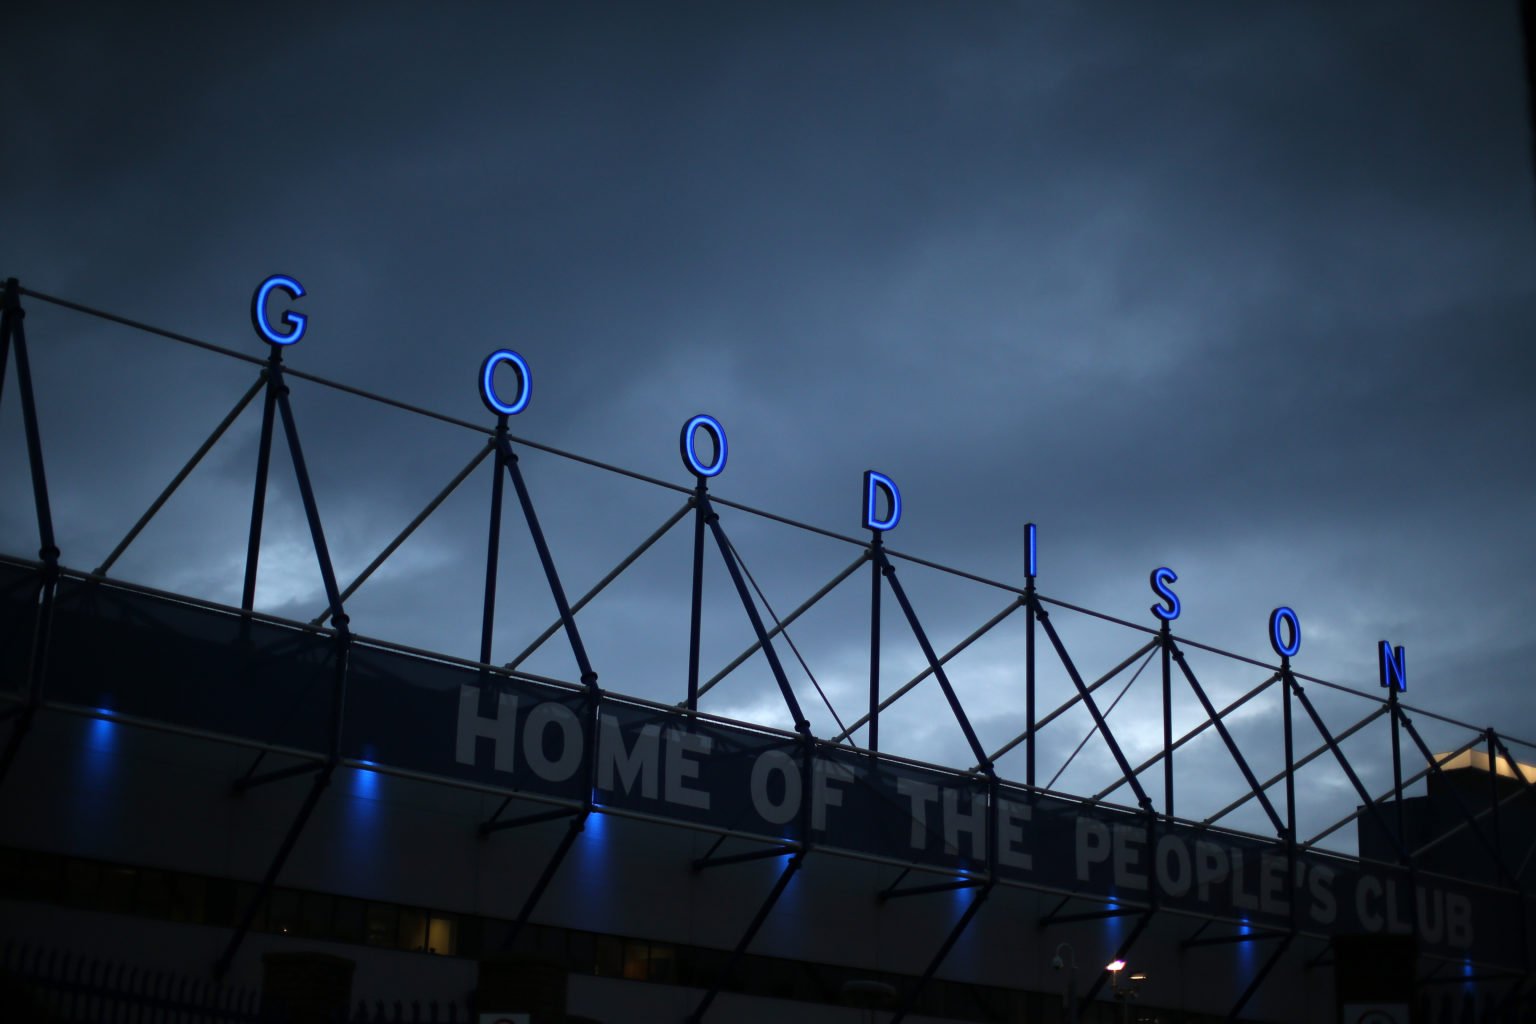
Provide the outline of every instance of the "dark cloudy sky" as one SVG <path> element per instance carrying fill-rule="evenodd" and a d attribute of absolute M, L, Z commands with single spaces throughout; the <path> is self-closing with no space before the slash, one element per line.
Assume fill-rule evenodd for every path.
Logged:
<path fill-rule="evenodd" d="M 517 434 L 685 484 L 675 433 L 693 412 L 713 412 L 729 430 L 731 460 L 714 493 L 853 534 L 861 472 L 875 467 L 898 480 L 907 506 L 893 548 L 1018 584 L 1023 522 L 1040 523 L 1042 592 L 1151 625 L 1146 573 L 1164 563 L 1179 573 L 1180 634 L 1268 660 L 1267 612 L 1286 602 L 1304 622 L 1299 670 L 1376 693 L 1374 642 L 1385 637 L 1408 648 L 1412 703 L 1536 740 L 1533 685 L 1536 224 L 1517 5 L 1391 3 L 1365 4 L 858 4 L 568 5 L 33 9 L 8 20 L 2 272 L 31 287 L 263 355 L 246 317 L 252 288 L 273 271 L 300 278 L 312 329 L 288 363 L 481 422 L 473 372 L 489 349 L 511 345 L 532 363 L 535 393 Z M 64 562 L 92 569 L 252 380 L 253 368 L 32 302 L 27 321 Z M 483 442 L 477 437 L 296 382 L 293 398 L 341 577 L 353 576 Z M 482 471 L 354 599 L 357 631 L 474 656 L 489 481 Z M 122 577 L 237 602 L 258 417 L 249 413 L 116 569 Z M 686 666 L 688 530 L 672 534 L 581 619 L 603 686 L 679 700 Z M 683 497 L 532 452 L 523 463 L 569 591 L 579 595 L 681 503 Z M 725 527 L 780 614 L 841 569 L 857 550 L 727 509 Z M 867 679 L 867 578 L 861 573 L 791 633 L 845 721 L 857 716 Z M 1021 620 L 953 662 L 953 677 L 989 749 L 1022 729 Z M 259 605 L 306 619 L 323 605 L 286 461 L 277 461 Z M 905 564 L 900 574 L 941 651 L 1006 604 L 1007 594 Z M 552 616 L 525 532 L 508 516 L 496 660 L 510 659 Z M 930 681 L 884 719 L 883 747 L 952 765 L 971 762 Z M 0 547 L 36 551 L 13 378 L 0 405 Z M 1180 761 L 1181 810 L 1200 817 L 1240 791 L 1223 751 L 1205 739 Z M 778 697 L 759 658 L 704 699 L 707 710 L 782 723 Z M 750 634 L 722 571 L 710 568 L 706 674 L 743 648 Z M 1134 651 L 1141 638 L 1060 612 L 1056 620 L 1090 678 Z M 1156 748 L 1155 665 L 1110 717 L 1134 756 Z M 1303 833 L 1354 805 L 1336 768 L 1310 767 Z M 1233 722 L 1265 774 L 1277 764 L 1274 698 Z M 1264 672 L 1205 655 L 1191 660 L 1220 703 L 1260 681 Z M 886 691 L 922 665 L 887 600 Z M 1043 782 L 1088 729 L 1080 710 L 1042 736 Z M 1088 793 L 1112 774 L 1095 739 L 1058 785 Z M 1349 743 L 1375 788 L 1388 779 L 1385 725 Z M 1370 708 L 1311 688 L 1338 729 Z M 573 678 L 569 650 L 553 642 L 528 668 Z M 797 665 L 795 683 L 822 736 L 837 730 Z M 1066 698 L 1070 684 L 1042 658 L 1042 709 Z M 1437 747 L 1463 737 L 1419 717 Z M 1183 691 L 1178 721 L 1198 715 Z"/>

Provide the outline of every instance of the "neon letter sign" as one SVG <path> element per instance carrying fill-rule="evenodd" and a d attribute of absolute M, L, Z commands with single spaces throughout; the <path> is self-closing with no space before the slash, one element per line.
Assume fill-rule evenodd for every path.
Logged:
<path fill-rule="evenodd" d="M 1270 642 L 1278 655 L 1288 658 L 1296 655 L 1299 650 L 1301 639 L 1301 631 L 1298 617 L 1292 609 L 1286 606 L 1274 608 L 1270 617 Z M 1289 643 L 1284 641 L 1281 626 L 1282 622 L 1288 624 Z"/>
<path fill-rule="evenodd" d="M 1403 646 L 1398 646 L 1394 649 L 1388 641 L 1383 640 L 1378 643 L 1380 678 L 1380 685 L 1385 688 L 1392 688 L 1400 692 L 1406 691 L 1406 675 L 1405 652 Z"/>
<path fill-rule="evenodd" d="M 724 430 L 718 420 L 706 414 L 699 414 L 687 421 L 682 430 L 679 441 L 681 455 L 686 467 L 701 479 L 718 475 L 724 468 L 727 457 L 727 444 Z M 696 445 L 696 438 L 698 430 L 703 430 L 710 438 L 714 448 L 714 461 L 706 465 L 699 457 Z"/>
<path fill-rule="evenodd" d="M 1178 618 L 1181 612 L 1181 601 L 1168 585 L 1177 581 L 1177 576 L 1171 568 L 1161 567 L 1152 571 L 1149 578 L 1150 587 L 1165 603 L 1151 606 L 1151 611 L 1159 618 L 1165 621 L 1171 621 Z"/>
<path fill-rule="evenodd" d="M 294 344 L 302 338 L 307 326 L 307 315 L 285 310 L 281 320 L 291 328 L 285 333 L 278 332 L 269 321 L 266 311 L 266 304 L 271 293 L 278 289 L 294 299 L 304 296 L 306 291 L 297 280 L 287 275 L 271 275 L 261 284 L 253 295 L 251 311 L 252 321 L 258 335 L 272 344 L 282 346 Z"/>
<path fill-rule="evenodd" d="M 901 515 L 901 500 L 899 491 L 895 484 L 888 476 L 872 470 L 867 470 L 864 474 L 864 494 L 863 527 L 879 532 L 884 532 L 896 527 Z M 888 512 L 884 519 L 878 518 L 878 494 L 883 491 L 887 500 Z"/>
<path fill-rule="evenodd" d="M 479 375 L 481 398 L 489 410 L 498 414 L 508 416 L 518 414 L 527 407 L 531 397 L 531 375 L 527 362 L 515 351 L 503 349 L 491 353 L 482 364 Z M 503 363 L 509 363 L 516 374 L 518 389 L 516 398 L 510 403 L 503 401 L 496 391 L 494 377 L 496 368 Z"/>

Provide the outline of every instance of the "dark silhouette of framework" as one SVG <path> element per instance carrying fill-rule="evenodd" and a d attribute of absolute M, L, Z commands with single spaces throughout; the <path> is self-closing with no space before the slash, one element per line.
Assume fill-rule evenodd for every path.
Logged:
<path fill-rule="evenodd" d="M 213 970 L 223 977 L 343 757 L 341 727 L 353 633 L 343 604 L 488 457 L 493 466 L 479 658 L 482 711 L 494 705 L 500 683 L 557 632 L 567 635 L 585 697 L 583 801 L 505 820 L 512 794 L 480 828 L 481 837 L 561 819 L 567 828 L 520 909 L 507 944 L 529 918 L 592 813 L 621 813 L 593 807 L 597 714 L 604 697 L 577 626 L 581 610 L 692 512 L 693 581 L 687 694 L 677 713 L 698 715 L 700 698 L 761 650 L 792 719 L 802 787 L 797 835 L 743 852 L 720 854 L 725 834 L 692 867 L 699 872 L 760 859 L 787 858 L 781 873 L 746 926 L 727 963 L 690 1018 L 700 1022 L 790 882 L 813 851 L 810 824 L 812 762 L 821 748 L 847 747 L 856 731 L 866 729 L 868 756 L 879 757 L 879 715 L 931 676 L 936 680 L 976 760 L 966 776 L 979 777 L 986 789 L 987 849 L 983 867 L 936 883 L 902 885 L 913 870 L 946 876 L 940 869 L 908 865 L 877 895 L 881 901 L 968 889 L 975 894 L 891 1019 L 901 1021 L 999 883 L 997 759 L 1023 745 L 1026 789 L 1034 795 L 1050 791 L 1037 781 L 1037 736 L 1078 704 L 1087 711 L 1121 773 L 1113 784 L 1081 801 L 1087 808 L 1128 786 L 1154 845 L 1159 831 L 1189 822 L 1174 817 L 1174 753 L 1208 729 L 1214 729 L 1248 789 L 1241 797 L 1195 824 L 1208 828 L 1252 800 L 1264 811 L 1295 885 L 1297 856 L 1364 814 L 1390 842 L 1410 884 L 1417 884 L 1417 860 L 1429 847 L 1410 849 L 1403 819 L 1403 790 L 1466 751 L 1482 746 L 1492 766 L 1517 764 L 1505 736 L 1414 708 L 1414 712 L 1472 731 L 1472 737 L 1449 754 L 1434 755 L 1393 688 L 1385 700 L 1295 672 L 1283 654 L 1278 668 L 1176 636 L 1165 619 L 1157 630 L 1043 596 L 1036 588 L 1033 523 L 1026 528 L 1027 567 L 1023 587 L 982 578 L 887 549 L 877 528 L 866 542 L 712 496 L 701 471 L 690 489 L 518 438 L 517 443 L 684 493 L 685 503 L 573 605 L 568 601 L 502 412 L 491 429 L 286 367 L 275 342 L 265 360 L 20 287 L 14 277 L 5 283 L 0 334 L 0 399 L 13 352 L 40 542 L 25 682 L 0 719 L 11 724 L 0 759 L 2 784 L 46 695 L 50 627 L 60 578 L 104 582 L 117 560 L 259 392 L 264 400 L 241 607 L 246 624 L 263 619 L 254 604 L 274 424 L 280 420 L 327 598 L 327 607 L 306 628 L 333 643 L 329 748 L 323 757 L 261 773 L 264 751 L 230 787 L 233 794 L 294 777 L 312 776 L 311 784 Z M 257 379 L 101 564 L 88 574 L 62 568 L 52 522 L 21 302 L 24 296 L 259 365 Z M 486 441 L 453 478 L 347 587 L 337 586 L 286 383 L 290 377 L 305 380 L 480 433 Z M 775 646 L 798 619 L 867 563 L 871 566 L 870 704 L 864 715 L 827 739 L 814 737 Z M 859 547 L 854 560 L 781 619 L 772 610 L 725 531 L 719 508 L 764 517 Z M 945 670 L 946 664 L 1022 608 L 1025 620 L 1025 730 L 990 754 L 983 749 Z M 511 480 L 557 613 L 554 622 L 504 667 L 491 663 L 504 480 Z M 926 566 L 1009 593 L 1006 606 L 943 655 L 936 652 L 896 572 L 896 560 Z M 1128 688 L 1155 656 L 1161 664 L 1162 749 L 1132 766 L 1094 694 L 1138 664 Z M 708 679 L 700 681 L 701 598 L 706 537 L 712 540 L 756 638 L 749 647 Z M 1306 841 L 1297 836 L 1295 772 L 1325 754 L 1332 756 L 1360 799 L 1361 808 Z M 1057 609 L 1090 616 L 1147 637 L 1114 668 L 1087 683 L 1051 618 Z M 1282 691 L 1284 768 L 1265 780 L 1258 779 L 1226 724 L 1227 717 L 1278 683 Z M 1042 930 L 1072 922 L 1123 916 L 1136 918 L 1116 950 L 1118 960 L 1127 957 L 1163 907 L 1154 871 L 1147 899 L 1139 904 L 1068 893 L 1035 924 Z M 1244 943 L 1274 943 L 1227 1016 L 1235 1020 L 1300 934 L 1292 899 L 1290 927 L 1223 930 L 1223 923 L 1207 920 L 1181 942 L 1185 949 Z M 881 700 L 880 649 L 882 579 L 891 591 L 928 664 Z M 1529 895 L 1522 878 L 1531 856 L 1512 868 L 1498 842 L 1500 808 L 1536 789 L 1518 769 L 1519 790 L 1476 810 L 1457 798 L 1463 829 L 1470 830 L 1522 907 Z M 1270 671 L 1263 681 L 1221 709 L 1214 705 L 1185 655 L 1189 647 Z M 1393 786 L 1380 796 L 1370 794 L 1340 744 L 1384 717 L 1390 720 Z M 1076 692 L 1043 716 L 1036 709 L 1037 640 L 1041 631 Z M 1370 713 L 1334 733 L 1302 686 L 1302 681 L 1371 699 Z M 1188 685 L 1205 718 L 1178 738 L 1173 733 L 1174 677 Z M 1509 982 L 1503 1008 L 1522 1006 L 1532 990 L 1530 978 L 1493 968 L 1482 977 Z M 1293 706 L 1299 705 L 1322 743 L 1300 757 L 1295 756 Z M 1400 739 L 1405 733 L 1428 767 L 1406 779 Z M 1161 763 L 1163 806 L 1158 808 L 1140 780 Z M 1106 982 L 1101 972 L 1079 1005 L 1082 1019 Z M 1436 984 L 1441 961 L 1421 981 Z M 1269 796 L 1283 782 L 1283 799 Z M 1307 965 L 1323 965 L 1326 951 Z"/>

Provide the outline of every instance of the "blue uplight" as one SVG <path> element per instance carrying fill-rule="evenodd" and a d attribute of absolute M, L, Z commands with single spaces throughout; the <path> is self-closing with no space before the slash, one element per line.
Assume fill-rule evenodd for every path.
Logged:
<path fill-rule="evenodd" d="M 272 344 L 282 346 L 292 345 L 301 339 L 307 328 L 307 315 L 285 310 L 281 321 L 290 329 L 281 333 L 274 328 L 267 316 L 266 307 L 269 297 L 274 290 L 282 291 L 294 300 L 305 295 L 305 290 L 297 280 L 289 276 L 280 274 L 268 277 L 258 288 L 253 296 L 251 311 L 252 321 L 258 335 Z"/>
<path fill-rule="evenodd" d="M 1035 523 L 1028 523 L 1025 528 L 1026 542 L 1026 556 L 1025 573 L 1028 578 L 1032 580 L 1037 576 L 1037 528 Z"/>
<path fill-rule="evenodd" d="M 868 469 L 864 475 L 864 503 L 863 524 L 865 528 L 881 532 L 888 531 L 896 526 L 901 516 L 901 499 L 899 490 L 893 480 L 884 474 Z M 887 500 L 888 509 L 886 517 L 882 520 L 878 515 L 878 496 L 883 491 Z"/>
<path fill-rule="evenodd" d="M 717 419 L 705 414 L 698 414 L 686 422 L 682 430 L 679 441 L 681 455 L 686 467 L 700 478 L 714 477 L 722 471 L 726 463 L 728 450 L 725 432 Z M 706 465 L 698 456 L 696 442 L 697 433 L 700 429 L 709 435 L 714 448 L 714 461 Z"/>
<path fill-rule="evenodd" d="M 479 375 L 481 399 L 490 411 L 507 416 L 518 414 L 526 408 L 531 398 L 531 374 L 526 360 L 517 352 L 507 349 L 492 352 L 482 363 Z M 510 404 L 499 397 L 494 381 L 495 371 L 503 362 L 511 365 L 516 375 L 518 388 L 516 397 Z"/>
<path fill-rule="evenodd" d="M 1177 581 L 1178 577 L 1171 568 L 1161 567 L 1152 571 L 1149 578 L 1151 589 L 1161 598 L 1163 603 L 1151 606 L 1151 610 L 1156 616 L 1164 621 L 1171 621 L 1177 619 L 1181 612 L 1181 603 L 1176 594 L 1170 589 L 1169 584 Z"/>

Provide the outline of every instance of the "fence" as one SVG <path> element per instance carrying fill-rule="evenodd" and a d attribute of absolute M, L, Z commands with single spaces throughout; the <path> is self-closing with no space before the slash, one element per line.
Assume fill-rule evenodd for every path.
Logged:
<path fill-rule="evenodd" d="M 0 949 L 0 1019 L 7 1024 L 217 1024 L 288 1024 L 288 1015 L 271 1007 L 264 1007 L 260 992 L 156 971 L 8 941 Z M 476 1020 L 473 1005 L 449 1002 L 358 1000 L 350 1011 L 334 1020 L 339 1024 L 465 1024 Z"/>

